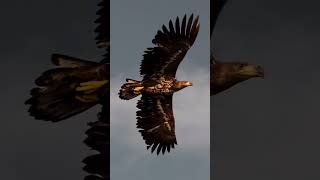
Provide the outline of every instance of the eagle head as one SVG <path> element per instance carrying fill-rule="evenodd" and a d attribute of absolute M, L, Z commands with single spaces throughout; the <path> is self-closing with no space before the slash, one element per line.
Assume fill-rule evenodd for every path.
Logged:
<path fill-rule="evenodd" d="M 176 81 L 174 85 L 174 87 L 176 90 L 180 90 L 186 87 L 194 85 L 191 83 L 193 82 L 187 81 Z"/>
<path fill-rule="evenodd" d="M 250 64 L 246 63 L 234 63 L 231 67 L 231 73 L 234 73 L 234 76 L 239 79 L 244 80 L 245 80 L 256 77 L 264 77 L 264 69 L 260 66 Z"/>
<path fill-rule="evenodd" d="M 211 89 L 213 94 L 215 94 L 225 90 L 235 85 L 236 84 L 249 79 L 257 77 L 264 77 L 264 69 L 260 66 L 246 63 L 236 62 L 228 62 L 220 63 L 222 62 L 218 62 L 214 64 L 213 69 L 211 69 Z"/>

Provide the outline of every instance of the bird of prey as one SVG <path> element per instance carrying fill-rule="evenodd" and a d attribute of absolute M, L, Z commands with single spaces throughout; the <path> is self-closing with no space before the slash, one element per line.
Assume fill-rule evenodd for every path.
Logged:
<path fill-rule="evenodd" d="M 119 96 L 121 99 L 128 100 L 138 96 L 143 95 L 137 104 L 137 126 L 147 146 L 147 149 L 151 148 L 152 154 L 157 148 L 157 156 L 162 151 L 163 154 L 173 148 L 176 143 L 175 126 L 172 103 L 173 94 L 178 91 L 184 88 L 192 85 L 192 83 L 188 81 L 178 81 L 176 78 L 176 72 L 179 65 L 188 51 L 191 47 L 196 39 L 200 27 L 199 24 L 199 17 L 194 18 L 192 14 L 187 20 L 187 16 L 185 15 L 180 23 L 179 17 L 177 17 L 175 22 L 169 21 L 169 26 L 162 25 L 162 30 L 158 31 L 152 42 L 155 46 L 146 50 L 140 68 L 140 74 L 142 77 L 142 81 L 127 79 L 127 82 L 120 88 Z"/>
<path fill-rule="evenodd" d="M 90 61 L 59 54 L 53 54 L 51 60 L 56 67 L 46 71 L 39 76 L 35 81 L 36 87 L 31 90 L 31 98 L 24 103 L 31 105 L 29 109 L 30 115 L 39 120 L 58 122 L 67 119 L 84 111 L 98 104 L 102 104 L 102 110 L 98 115 L 98 121 L 87 123 L 91 127 L 86 133 L 88 136 L 84 142 L 93 149 L 100 153 L 90 156 L 84 159 L 85 166 L 84 170 L 91 174 L 84 179 L 88 180 L 101 179 L 109 179 L 109 100 L 109 85 L 110 39 L 110 4 L 109 0 L 102 0 L 99 4 L 99 10 L 97 11 L 98 19 L 94 22 L 98 24 L 95 30 L 97 34 L 96 41 L 98 48 L 104 49 L 105 53 L 100 62 Z"/>
<path fill-rule="evenodd" d="M 222 62 L 216 59 L 213 54 L 211 54 L 210 65 L 210 95 L 214 95 L 227 89 L 239 83 L 252 78 L 257 77 L 264 77 L 264 69 L 260 66 L 255 65 L 244 62 Z M 227 0 L 211 0 L 210 23 L 210 34 L 212 39 L 212 34 L 218 17 Z"/>

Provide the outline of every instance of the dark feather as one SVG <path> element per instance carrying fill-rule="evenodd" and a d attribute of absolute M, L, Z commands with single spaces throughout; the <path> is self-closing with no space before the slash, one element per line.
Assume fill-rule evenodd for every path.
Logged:
<path fill-rule="evenodd" d="M 84 170 L 91 174 L 87 176 L 86 175 L 85 180 L 105 180 L 110 179 L 110 163 L 109 165 L 110 157 L 110 121 L 109 117 L 110 113 L 109 103 L 110 99 L 109 93 L 110 85 L 108 82 L 108 84 L 100 88 L 99 93 L 100 104 L 102 104 L 102 111 L 98 115 L 98 121 L 89 123 L 90 129 L 86 131 L 87 138 L 83 142 L 99 153 L 88 157 L 83 161 L 85 164 Z M 94 30 L 97 34 L 96 41 L 97 39 L 97 46 L 100 48 L 105 48 L 106 52 L 103 59 L 100 63 L 105 64 L 105 79 L 110 79 L 109 69 L 110 65 L 110 0 L 104 0 L 98 5 L 101 7 L 96 14 L 100 17 L 94 22 L 98 23 L 98 27 Z"/>
<path fill-rule="evenodd" d="M 105 154 L 109 152 L 105 152 L 105 153 L 93 155 L 89 156 L 83 160 L 83 162 L 85 165 L 83 168 L 85 171 L 91 174 L 95 174 L 100 176 L 101 177 L 107 177 L 108 175 L 109 167 L 107 162 L 109 161 L 108 157 L 110 156 L 107 154 Z"/>
<path fill-rule="evenodd" d="M 78 59 L 66 56 L 58 55 L 64 59 L 62 64 L 74 64 L 74 62 L 80 62 L 81 65 L 72 68 L 70 67 L 56 68 L 45 71 L 42 75 L 35 80 L 35 84 L 40 87 L 33 88 L 31 91 L 31 98 L 26 101 L 26 103 L 31 105 L 29 109 L 30 115 L 35 117 L 37 119 L 55 122 L 63 120 L 80 113 L 90 108 L 99 102 L 88 103 L 84 103 L 80 101 L 75 98 L 78 92 L 75 91 L 75 89 L 80 83 L 89 81 L 98 80 L 102 80 L 106 79 L 105 74 L 105 67 L 97 63 Z M 70 58 L 70 63 L 68 62 Z"/>
<path fill-rule="evenodd" d="M 99 24 L 98 25 L 95 30 L 95 31 L 97 34 L 96 38 L 97 42 L 96 43 L 99 48 L 103 48 L 107 51 L 106 52 L 103 59 L 102 59 L 101 63 L 110 63 L 110 18 L 110 0 L 102 0 L 98 5 L 100 8 L 97 12 L 98 17 L 95 22 L 95 23 Z"/>
<path fill-rule="evenodd" d="M 182 22 L 181 27 L 180 25 L 179 18 L 177 18 L 174 26 L 171 20 L 169 22 L 169 31 L 166 26 L 162 25 L 162 31 L 158 31 L 155 37 L 152 41 L 155 47 L 151 48 L 147 48 L 144 55 L 144 59 L 142 61 L 140 69 L 140 73 L 144 78 L 144 80 L 149 78 L 154 75 L 164 75 L 172 77 L 175 77 L 176 72 L 178 67 L 180 63 L 183 59 L 189 49 L 193 44 L 197 36 L 199 29 L 198 17 L 193 21 L 193 14 L 189 17 L 187 28 L 185 24 L 186 22 L 186 15 L 185 15 Z M 187 29 L 180 29 L 180 27 L 185 28 Z"/>
<path fill-rule="evenodd" d="M 211 37 L 214 30 L 215 25 L 217 21 L 217 19 L 222 9 L 228 0 L 212 0 L 210 4 L 210 33 Z"/>
<path fill-rule="evenodd" d="M 172 95 L 163 97 L 161 98 L 143 94 L 141 98 L 138 102 L 137 106 L 140 110 L 137 113 L 137 127 L 143 138 L 144 139 L 148 150 L 151 146 L 151 152 L 157 151 L 158 155 L 161 151 L 163 154 L 167 151 L 170 152 L 170 147 L 174 148 L 174 144 L 176 144 L 175 128 L 175 124 L 174 119 L 172 108 Z M 168 125 L 165 125 L 167 121 Z"/>
<path fill-rule="evenodd" d="M 109 48 L 110 36 L 110 4 L 109 0 L 102 0 L 98 5 L 100 8 L 97 12 L 98 17 L 95 22 L 95 23 L 99 24 L 98 25 L 95 30 L 95 31 L 97 34 L 96 38 L 98 47 L 101 48 Z"/>
<path fill-rule="evenodd" d="M 85 180 L 106 180 L 111 178 L 109 177 L 110 171 L 110 163 L 109 165 L 110 159 L 110 121 L 109 117 L 110 111 L 109 105 L 110 99 L 109 92 L 105 91 L 109 88 L 109 84 L 102 89 L 105 93 L 100 97 L 102 106 L 102 111 L 98 115 L 98 121 L 89 123 L 90 129 L 86 131 L 87 138 L 83 142 L 89 146 L 89 147 L 97 151 L 98 153 L 88 157 L 83 161 L 85 164 L 84 170 L 89 173 L 93 174 L 86 176 Z"/>

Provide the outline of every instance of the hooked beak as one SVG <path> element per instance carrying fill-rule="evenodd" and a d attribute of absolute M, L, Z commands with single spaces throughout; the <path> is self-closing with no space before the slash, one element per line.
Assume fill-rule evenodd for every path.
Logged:
<path fill-rule="evenodd" d="M 239 74 L 240 75 L 244 77 L 250 78 L 251 77 L 260 77 L 264 78 L 264 69 L 260 66 L 252 65 L 248 65 L 244 67 L 238 72 Z"/>
<path fill-rule="evenodd" d="M 185 85 L 189 86 L 193 86 L 192 82 L 187 82 L 187 84 Z"/>

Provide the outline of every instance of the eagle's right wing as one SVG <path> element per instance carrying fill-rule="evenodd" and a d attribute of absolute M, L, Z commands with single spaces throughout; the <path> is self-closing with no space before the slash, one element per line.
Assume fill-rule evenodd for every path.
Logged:
<path fill-rule="evenodd" d="M 95 22 L 96 23 L 98 24 L 97 29 L 96 27 L 95 31 L 97 34 L 96 38 L 97 42 L 97 46 L 100 48 L 109 48 L 110 36 L 110 4 L 109 0 L 103 0 L 97 5 L 101 7 L 100 8 L 97 12 L 98 17 Z"/>
<path fill-rule="evenodd" d="M 143 137 L 147 146 L 147 149 L 151 148 L 151 152 L 154 152 L 157 148 L 157 155 L 162 151 L 163 155 L 166 151 L 170 152 L 170 149 L 175 147 L 173 145 L 177 144 L 175 132 L 175 126 L 173 113 L 172 106 L 172 95 L 162 96 L 154 96 L 143 94 L 141 98 L 138 102 L 137 106 L 140 110 L 137 113 L 137 128 L 140 129 L 139 131 Z"/>
<path fill-rule="evenodd" d="M 98 17 L 95 22 L 95 23 L 99 24 L 98 25 L 95 30 L 95 31 L 97 34 L 96 39 L 98 48 L 103 48 L 107 51 L 106 52 L 103 59 L 102 59 L 101 63 L 110 63 L 110 0 L 103 0 L 97 5 L 101 7 L 100 8 L 97 12 Z"/>

